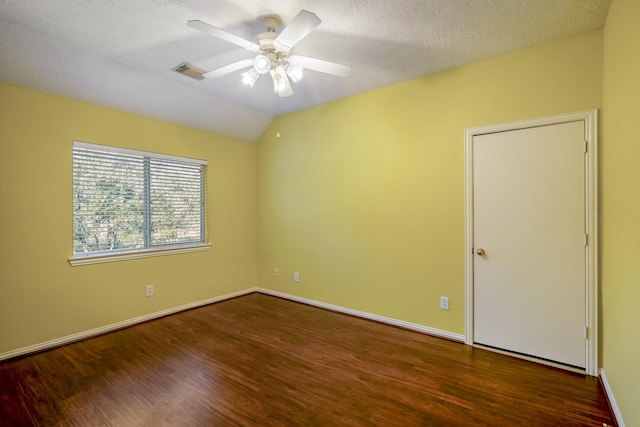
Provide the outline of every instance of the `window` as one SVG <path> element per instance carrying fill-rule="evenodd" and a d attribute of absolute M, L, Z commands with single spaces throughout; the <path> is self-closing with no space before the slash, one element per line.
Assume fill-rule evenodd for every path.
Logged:
<path fill-rule="evenodd" d="M 150 153 L 78 142 L 73 143 L 73 255 L 70 261 L 72 265 L 101 262 L 207 249 L 206 238 L 205 196 L 206 192 L 206 161 Z"/>

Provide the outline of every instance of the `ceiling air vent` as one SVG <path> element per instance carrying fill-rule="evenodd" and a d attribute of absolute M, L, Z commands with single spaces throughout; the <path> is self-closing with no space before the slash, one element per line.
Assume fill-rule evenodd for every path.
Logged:
<path fill-rule="evenodd" d="M 173 71 L 192 78 L 198 80 L 202 80 L 204 79 L 203 75 L 205 72 L 188 63 L 184 62 L 174 68 Z"/>

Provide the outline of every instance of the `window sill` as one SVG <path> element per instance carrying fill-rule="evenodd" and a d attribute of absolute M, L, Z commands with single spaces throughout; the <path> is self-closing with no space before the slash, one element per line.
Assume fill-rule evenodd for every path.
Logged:
<path fill-rule="evenodd" d="M 206 251 L 211 249 L 211 244 L 207 243 L 200 243 L 181 246 L 163 247 L 125 251 L 114 254 L 105 253 L 85 254 L 74 255 L 67 260 L 71 266 L 78 266 L 103 263 L 122 261 L 144 258 L 170 255 Z"/>

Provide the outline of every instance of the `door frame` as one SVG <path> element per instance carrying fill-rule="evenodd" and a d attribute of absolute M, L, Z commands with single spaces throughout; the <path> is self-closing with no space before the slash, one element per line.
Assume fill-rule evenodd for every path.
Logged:
<path fill-rule="evenodd" d="M 578 121 L 584 121 L 586 138 L 585 145 L 586 227 L 587 240 L 586 261 L 586 285 L 585 354 L 585 373 L 598 377 L 598 339 L 599 335 L 598 320 L 599 302 L 598 265 L 598 170 L 597 109 L 563 114 L 507 123 L 470 128 L 465 131 L 465 344 L 474 345 L 474 316 L 473 305 L 474 285 L 473 281 L 474 273 L 473 239 L 474 233 L 473 215 L 474 211 L 473 200 L 473 141 L 475 136 Z M 576 370 L 552 362 L 524 356 L 519 357 L 571 370 Z"/>

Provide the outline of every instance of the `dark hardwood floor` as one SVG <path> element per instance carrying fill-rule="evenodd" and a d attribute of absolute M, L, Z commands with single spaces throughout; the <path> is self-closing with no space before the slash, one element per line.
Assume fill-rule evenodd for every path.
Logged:
<path fill-rule="evenodd" d="M 592 426 L 615 425 L 598 379 L 500 355 L 449 341 L 260 294 L 254 294 L 187 311 L 94 338 L 0 364 L 0 426 L 387 426 Z"/>

